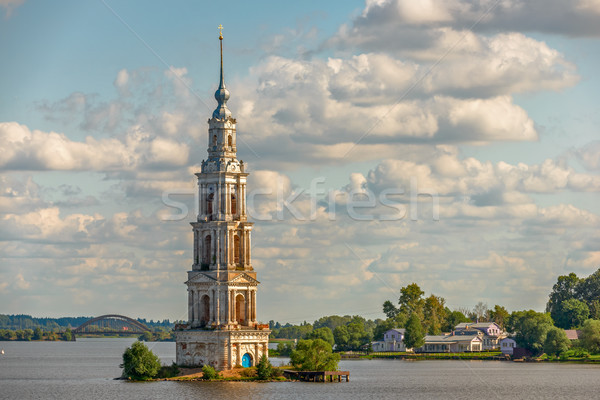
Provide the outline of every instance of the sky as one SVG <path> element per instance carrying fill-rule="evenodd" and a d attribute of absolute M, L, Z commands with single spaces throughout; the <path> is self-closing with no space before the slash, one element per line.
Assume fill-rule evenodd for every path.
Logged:
<path fill-rule="evenodd" d="M 600 101 L 600 2 L 596 0 L 425 0 L 194 2 L 0 0 L 0 313 L 56 317 L 120 313 L 135 318 L 183 320 L 187 318 L 186 273 L 192 265 L 192 232 L 189 223 L 195 219 L 195 173 L 206 156 L 208 120 L 217 104 L 213 97 L 219 78 L 218 24 L 223 24 L 225 81 L 231 94 L 228 105 L 237 121 L 238 154 L 249 170 L 248 209 L 253 222 L 252 257 L 259 278 L 258 319 L 298 323 L 333 314 L 381 318 L 384 300 L 397 301 L 400 288 L 414 282 L 427 293 L 443 297 L 450 309 L 472 308 L 476 303 L 542 311 L 557 276 L 572 272 L 585 277 L 600 267 Z"/>

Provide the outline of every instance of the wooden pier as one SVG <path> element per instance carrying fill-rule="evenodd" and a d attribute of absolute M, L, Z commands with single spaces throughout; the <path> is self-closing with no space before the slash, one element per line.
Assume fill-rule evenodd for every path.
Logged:
<path fill-rule="evenodd" d="M 346 382 L 350 381 L 349 380 L 349 371 L 306 371 L 284 370 L 283 373 L 286 378 L 291 379 L 295 379 L 307 382 L 332 382 L 336 381 L 341 382 L 344 376 Z"/>

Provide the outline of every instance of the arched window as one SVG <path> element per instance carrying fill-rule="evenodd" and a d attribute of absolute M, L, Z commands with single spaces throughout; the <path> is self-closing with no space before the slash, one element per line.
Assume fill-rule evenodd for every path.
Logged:
<path fill-rule="evenodd" d="M 228 146 L 231 147 L 232 147 L 232 137 L 230 134 L 228 137 Z"/>
<path fill-rule="evenodd" d="M 203 257 L 203 264 L 210 264 L 211 262 L 210 255 L 211 257 L 211 236 L 207 235 L 204 240 Z"/>
<path fill-rule="evenodd" d="M 215 146 L 217 145 L 217 135 L 213 135 L 213 138 L 212 145 Z"/>
<path fill-rule="evenodd" d="M 236 194 L 231 194 L 231 213 L 232 215 L 236 215 L 237 213 L 237 199 L 235 195 Z"/>
<path fill-rule="evenodd" d="M 240 239 L 238 235 L 235 235 L 234 238 L 234 263 L 238 264 L 239 262 L 240 264 Z"/>
<path fill-rule="evenodd" d="M 245 325 L 245 299 L 243 295 L 242 294 L 238 294 L 235 299 L 236 321 L 241 325 Z"/>
<path fill-rule="evenodd" d="M 208 295 L 204 295 L 201 300 L 201 316 L 200 320 L 202 325 L 206 325 L 209 322 L 210 318 L 210 300 Z"/>

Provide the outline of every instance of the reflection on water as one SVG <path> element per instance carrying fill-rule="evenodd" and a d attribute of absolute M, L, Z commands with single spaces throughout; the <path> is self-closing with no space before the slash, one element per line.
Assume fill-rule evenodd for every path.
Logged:
<path fill-rule="evenodd" d="M 294 382 L 258 383 L 236 382 L 155 382 L 137 383 L 115 380 L 120 374 L 121 354 L 135 339 L 78 339 L 76 342 L 1 342 L 6 354 L 0 356 L 0 399 L 70 398 L 98 398 L 121 399 L 154 398 L 196 398 L 203 397 L 237 399 L 297 399 L 301 398 L 320 399 L 326 398 L 363 399 L 458 399 L 482 397 L 509 399 L 530 399 L 597 398 L 600 388 L 600 366 L 571 364 L 530 364 L 503 362 L 453 361 L 348 360 L 340 363 L 340 368 L 350 371 L 350 383 L 302 383 Z M 163 363 L 170 364 L 175 358 L 175 343 L 148 343 L 149 347 L 160 357 Z M 284 359 L 271 359 L 276 366 Z"/>

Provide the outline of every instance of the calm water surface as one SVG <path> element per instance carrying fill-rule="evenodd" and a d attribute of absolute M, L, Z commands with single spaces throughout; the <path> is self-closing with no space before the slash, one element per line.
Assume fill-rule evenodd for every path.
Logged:
<path fill-rule="evenodd" d="M 66 399 L 71 398 L 94 399 L 195 399 L 199 398 L 258 399 L 458 399 L 470 398 L 505 399 L 600 399 L 600 366 L 568 364 L 529 364 L 505 362 L 367 360 L 341 361 L 341 369 L 350 371 L 350 383 L 308 383 L 286 382 L 267 383 L 221 382 L 156 382 L 134 383 L 112 379 L 121 375 L 120 363 L 122 352 L 135 340 L 131 339 L 78 339 L 78 342 L 0 342 L 6 353 L 0 356 L 0 399 Z M 175 343 L 148 343 L 149 347 L 160 357 L 163 363 L 170 364 L 175 358 Z M 271 359 L 276 366 L 284 359 Z"/>

